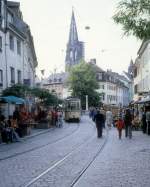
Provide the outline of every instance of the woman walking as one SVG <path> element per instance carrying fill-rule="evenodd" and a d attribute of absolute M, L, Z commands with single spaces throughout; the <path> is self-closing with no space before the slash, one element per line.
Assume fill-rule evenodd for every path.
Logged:
<path fill-rule="evenodd" d="M 121 117 L 120 119 L 119 117 L 119 121 L 118 119 L 116 126 L 118 130 L 119 138 L 120 140 L 122 137 L 122 130 L 124 127 L 124 122 Z"/>

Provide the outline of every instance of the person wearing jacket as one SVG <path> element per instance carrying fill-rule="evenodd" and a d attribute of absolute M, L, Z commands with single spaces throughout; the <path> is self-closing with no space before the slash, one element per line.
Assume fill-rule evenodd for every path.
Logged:
<path fill-rule="evenodd" d="M 128 137 L 128 135 L 131 140 L 132 136 L 132 116 L 130 110 L 131 109 L 126 109 L 125 116 L 124 117 L 125 131 L 125 137 Z"/>
<path fill-rule="evenodd" d="M 146 116 L 147 128 L 146 127 L 147 131 L 147 134 L 150 135 L 150 107 L 147 108 Z"/>
<path fill-rule="evenodd" d="M 122 136 L 122 130 L 124 127 L 124 122 L 121 117 L 120 117 L 118 121 L 117 122 L 116 126 L 118 130 L 119 138 L 120 140 Z"/>
<path fill-rule="evenodd" d="M 99 112 L 101 111 L 98 110 L 96 115 L 94 116 L 94 120 L 96 124 L 97 132 L 97 137 L 100 138 L 102 137 L 102 133 L 105 121 L 105 118 L 103 114 Z"/>

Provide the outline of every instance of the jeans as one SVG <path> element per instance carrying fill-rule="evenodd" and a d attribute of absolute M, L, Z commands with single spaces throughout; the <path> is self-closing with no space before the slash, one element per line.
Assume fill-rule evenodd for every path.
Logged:
<path fill-rule="evenodd" d="M 128 137 L 128 135 L 131 140 L 132 136 L 132 126 L 131 125 L 129 126 L 125 126 L 125 137 Z"/>

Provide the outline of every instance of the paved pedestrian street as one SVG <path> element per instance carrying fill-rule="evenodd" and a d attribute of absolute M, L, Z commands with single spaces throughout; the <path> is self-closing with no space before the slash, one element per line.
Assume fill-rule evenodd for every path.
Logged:
<path fill-rule="evenodd" d="M 146 135 L 143 135 L 141 131 L 134 131 L 132 140 L 124 138 L 124 131 L 122 140 L 118 139 L 117 129 L 113 128 L 108 132 L 104 131 L 102 140 L 97 138 L 95 124 L 86 116 L 84 116 L 79 124 L 75 123 L 64 124 L 64 128 L 57 128 L 32 138 L 22 141 L 24 142 L 7 145 L 0 145 L 0 187 L 26 187 L 30 186 L 35 187 L 70 187 L 72 186 L 79 187 L 150 187 L 150 137 Z"/>
<path fill-rule="evenodd" d="M 101 153 L 92 165 L 88 170 L 82 177 L 76 186 L 77 187 L 150 187 L 150 139 L 147 135 L 143 135 L 142 132 L 133 131 L 133 139 L 128 139 L 124 138 L 121 140 L 118 139 L 116 129 L 114 129 L 109 132 L 109 136 L 108 141 L 105 147 Z"/>

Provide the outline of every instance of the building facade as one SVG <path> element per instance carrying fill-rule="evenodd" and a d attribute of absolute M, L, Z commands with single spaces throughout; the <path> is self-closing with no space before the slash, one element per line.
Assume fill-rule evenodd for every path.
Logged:
<path fill-rule="evenodd" d="M 129 103 L 129 88 L 124 84 L 123 79 L 126 80 L 126 78 L 122 75 L 118 75 L 120 74 L 110 71 L 111 70 L 105 71 L 103 70 L 96 65 L 96 60 L 92 59 L 93 60 L 89 62 L 92 66 L 93 67 L 95 72 L 96 72 L 96 78 L 99 84 L 99 89 L 97 90 L 101 95 L 102 102 L 107 105 L 111 105 L 122 106 L 127 106 Z"/>
<path fill-rule="evenodd" d="M 150 92 L 150 40 L 146 41 L 144 41 L 141 45 L 139 50 L 137 54 L 138 54 L 137 58 L 136 58 L 134 66 L 135 66 L 134 73 L 134 99 L 135 101 L 141 99 L 143 97 L 149 96 Z"/>
<path fill-rule="evenodd" d="M 55 95 L 57 95 L 58 98 L 63 99 L 64 99 L 70 96 L 71 95 L 71 91 L 70 93 L 69 90 L 66 84 L 67 79 L 68 77 L 68 73 L 64 72 L 66 73 L 62 72 L 64 73 L 55 73 L 51 75 L 46 79 L 43 80 L 43 87 L 48 90 L 49 90 L 49 92 Z"/>
<path fill-rule="evenodd" d="M 37 66 L 37 60 L 35 51 L 34 46 L 33 38 L 31 34 L 29 26 L 23 21 L 22 14 L 20 10 L 20 4 L 17 2 L 10 1 L 4 0 L 0 0 L 0 89 L 2 90 L 13 85 L 18 83 L 23 84 L 30 86 L 34 86 L 35 82 L 35 69 Z"/>

